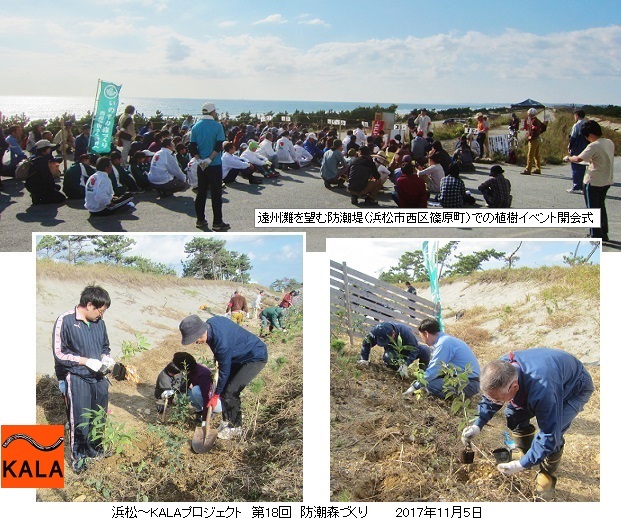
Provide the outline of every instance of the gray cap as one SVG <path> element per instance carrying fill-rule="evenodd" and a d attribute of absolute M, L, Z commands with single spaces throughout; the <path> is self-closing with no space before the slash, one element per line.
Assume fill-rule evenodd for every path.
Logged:
<path fill-rule="evenodd" d="M 188 345 L 196 342 L 208 329 L 207 323 L 202 320 L 198 315 L 192 315 L 183 319 L 179 326 L 179 329 L 182 335 L 182 345 Z"/>

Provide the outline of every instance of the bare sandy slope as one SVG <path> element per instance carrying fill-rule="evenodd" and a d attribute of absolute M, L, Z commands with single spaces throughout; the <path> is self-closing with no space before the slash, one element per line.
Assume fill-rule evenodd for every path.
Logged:
<path fill-rule="evenodd" d="M 96 283 L 103 286 L 110 294 L 112 303 L 105 317 L 113 357 L 120 353 L 122 342 L 126 340 L 135 341 L 135 333 L 142 333 L 150 344 L 158 343 L 171 334 L 177 334 L 180 321 L 186 316 L 192 314 L 201 314 L 199 307 L 205 303 L 212 314 L 224 314 L 229 299 L 234 290 L 239 290 L 247 299 L 250 307 L 259 290 L 265 288 L 255 285 L 236 285 L 233 281 L 229 283 L 184 279 L 178 284 L 162 284 L 155 287 L 145 287 L 136 282 L 135 286 L 117 283 L 113 281 Z M 51 278 L 45 278 L 37 280 L 37 374 L 53 374 L 53 358 L 51 350 L 51 340 L 54 322 L 60 314 L 73 308 L 78 302 L 82 290 L 89 282 Z M 268 289 L 262 304 L 273 304 L 278 298 Z M 203 318 L 208 319 L 211 314 L 204 314 Z"/>
<path fill-rule="evenodd" d="M 442 285 L 440 291 L 445 323 L 449 332 L 457 323 L 481 317 L 480 327 L 490 332 L 492 336 L 491 343 L 501 349 L 502 353 L 538 346 L 562 349 L 575 355 L 586 364 L 599 364 L 600 354 L 599 336 L 600 328 L 600 312 L 599 301 L 586 299 L 582 296 L 574 295 L 549 298 L 545 291 L 549 287 L 546 282 L 516 283 L 470 283 L 466 280 Z M 420 289 L 419 294 L 424 298 L 431 300 L 429 289 Z M 464 314 L 458 321 L 455 316 L 464 309 Z"/>

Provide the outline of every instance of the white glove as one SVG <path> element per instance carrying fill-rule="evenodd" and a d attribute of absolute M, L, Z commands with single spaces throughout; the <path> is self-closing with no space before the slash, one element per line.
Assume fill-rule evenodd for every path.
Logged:
<path fill-rule="evenodd" d="M 210 158 L 206 158 L 199 161 L 199 166 L 204 169 L 210 165 L 212 161 Z"/>
<path fill-rule="evenodd" d="M 166 390 L 161 394 L 161 398 L 164 399 L 168 399 L 174 396 L 175 392 L 171 389 L 172 390 Z"/>
<path fill-rule="evenodd" d="M 281 330 L 285 333 L 287 333 L 287 332 L 286 328 L 284 328 Z"/>
<path fill-rule="evenodd" d="M 472 425 L 465 428 L 462 432 L 461 440 L 464 445 L 468 446 L 473 438 L 477 436 L 481 431 L 479 427 L 475 425 Z"/>
<path fill-rule="evenodd" d="M 569 160 L 569 156 L 567 155 L 565 156 L 564 156 L 562 160 L 565 162 L 568 162 Z"/>
<path fill-rule="evenodd" d="M 399 373 L 401 377 L 405 377 L 408 375 L 407 366 L 408 365 L 402 364 L 401 364 L 398 369 L 398 373 Z"/>
<path fill-rule="evenodd" d="M 91 359 L 93 358 L 86 360 L 85 366 L 92 370 L 95 373 L 99 371 L 103 365 L 101 361 L 97 359 Z"/>
<path fill-rule="evenodd" d="M 361 358 L 357 362 L 358 367 L 368 367 L 369 365 L 369 361 Z"/>
<path fill-rule="evenodd" d="M 508 475 L 514 474 L 524 470 L 525 468 L 520 464 L 519 460 L 515 460 L 510 462 L 498 464 L 497 469 L 502 473 Z"/>
<path fill-rule="evenodd" d="M 115 360 L 108 355 L 103 355 L 101 359 L 102 364 L 108 367 L 108 368 L 112 368 L 115 364 L 116 363 Z"/>

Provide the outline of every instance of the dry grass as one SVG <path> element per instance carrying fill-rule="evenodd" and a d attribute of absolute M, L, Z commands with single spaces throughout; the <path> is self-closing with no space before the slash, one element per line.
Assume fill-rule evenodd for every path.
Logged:
<path fill-rule="evenodd" d="M 358 501 L 515 502 L 532 501 L 536 468 L 508 478 L 497 472 L 490 451 L 503 445 L 504 419 L 499 413 L 476 440 L 477 454 L 473 465 L 460 464 L 459 455 L 462 448 L 457 418 L 450 415 L 449 405 L 444 400 L 428 397 L 417 400 L 401 396 L 410 384 L 381 364 L 381 348 L 373 349 L 369 369 L 356 368 L 362 340 L 358 339 L 353 347 L 348 344 L 339 352 L 331 350 L 331 501 Z M 483 289 L 479 305 L 468 307 L 460 319 L 454 319 L 455 311 L 446 307 L 445 332 L 467 341 L 482 365 L 512 350 L 546 346 L 570 351 L 580 358 L 585 354 L 580 352 L 599 346 L 599 332 L 585 328 L 584 320 L 574 311 L 586 311 L 597 317 L 599 313 L 599 267 L 549 268 L 485 272 L 452 280 L 460 290 L 464 282 L 494 284 Z M 585 409 L 575 420 L 566 436 L 565 454 L 560 468 L 557 489 L 557 501 L 599 501 L 599 439 L 600 431 L 599 366 L 589 366 L 596 390 Z M 486 308 L 486 293 L 498 294 L 506 284 L 521 284 L 525 287 L 518 302 Z"/>
<path fill-rule="evenodd" d="M 111 380 L 109 395 L 110 421 L 132 433 L 131 443 L 112 456 L 91 463 L 87 471 L 78 477 L 69 468 L 69 445 L 66 449 L 65 488 L 60 490 L 38 490 L 36 499 L 46 501 L 179 501 L 302 501 L 302 309 L 297 306 L 291 309 L 288 319 L 289 333 L 267 337 L 269 359 L 267 365 L 242 393 L 242 405 L 244 434 L 241 440 L 231 441 L 218 440 L 211 452 L 200 455 L 191 452 L 190 443 L 195 427 L 192 419 L 171 408 L 165 424 L 160 422 L 154 396 L 154 385 L 158 374 L 181 348 L 178 333 L 164 339 L 128 362 L 138 371 L 139 383 Z M 88 277 L 108 282 L 117 281 L 137 295 L 141 286 L 188 286 L 188 280 L 138 274 L 125 281 L 126 271 L 122 268 L 107 268 L 107 272 L 99 274 L 100 268 L 75 267 L 69 272 L 62 266 L 58 271 L 55 264 L 45 268 L 44 277 L 83 281 Z M 37 424 L 64 424 L 66 420 L 64 403 L 55 379 L 40 375 L 37 380 Z M 185 348 L 212 368 L 212 353 L 206 345 Z M 235 283 L 208 281 L 207 285 L 233 290 Z M 258 321 L 252 319 L 245 322 L 246 329 L 258 333 Z M 159 308 L 153 314 L 180 317 L 179 313 Z M 192 287 L 200 292 L 203 282 L 192 281 Z M 216 415 L 212 427 L 220 424 L 220 416 Z M 220 309 L 222 304 L 207 304 Z"/>

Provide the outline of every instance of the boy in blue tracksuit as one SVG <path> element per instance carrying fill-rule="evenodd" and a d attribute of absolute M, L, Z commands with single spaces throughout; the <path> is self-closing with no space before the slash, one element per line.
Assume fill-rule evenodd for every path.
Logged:
<path fill-rule="evenodd" d="M 220 398 L 222 406 L 223 426 L 218 433 L 219 438 L 228 439 L 241 436 L 242 425 L 241 402 L 240 394 L 243 389 L 256 377 L 266 364 L 268 358 L 267 347 L 261 339 L 229 319 L 225 317 L 216 316 L 204 321 L 197 315 L 192 315 L 185 318 L 179 326 L 182 336 L 182 344 L 205 343 L 209 345 L 219 366 L 219 378 L 217 386 L 206 407 L 216 407 Z"/>
<path fill-rule="evenodd" d="M 536 348 L 513 352 L 487 364 L 481 373 L 481 388 L 484 395 L 479 405 L 479 413 L 474 425 L 463 430 L 462 439 L 466 445 L 501 408 L 504 402 L 508 402 L 505 412 L 508 429 L 512 430 L 516 448 L 513 453 L 514 460 L 506 464 L 499 464 L 498 469 L 503 473 L 512 474 L 537 465 L 541 466 L 537 477 L 536 494 L 545 499 L 553 498 L 556 481 L 555 474 L 563 452 L 564 435 L 577 415 L 589 399 L 594 389 L 592 379 L 582 363 L 577 358 L 563 351 L 545 348 Z M 530 422 L 533 417 L 537 419 L 538 433 Z"/>
<path fill-rule="evenodd" d="M 108 410 L 108 383 L 102 371 L 105 370 L 103 360 L 109 366 L 110 352 L 108 335 L 103 317 L 111 302 L 109 295 L 104 289 L 98 286 L 87 286 L 81 293 L 79 304 L 74 308 L 60 315 L 53 326 L 52 343 L 56 375 L 59 381 L 59 387 L 65 396 L 70 430 L 71 457 L 72 467 L 77 474 L 86 468 L 87 459 L 96 457 L 103 452 L 99 439 L 92 439 L 89 434 L 91 427 L 87 410 Z"/>
<path fill-rule="evenodd" d="M 405 367 L 409 366 L 414 360 L 419 359 L 420 364 L 425 366 L 429 363 L 430 355 L 429 349 L 419 343 L 409 326 L 404 323 L 394 322 L 382 322 L 372 328 L 363 341 L 360 359 L 359 358 L 358 365 L 368 365 L 371 348 L 377 345 L 384 348 L 383 361 L 386 365 L 392 369 L 402 371 L 396 363 L 399 357 L 394 344 L 400 335 L 403 344 L 413 347 L 404 353 Z"/>

